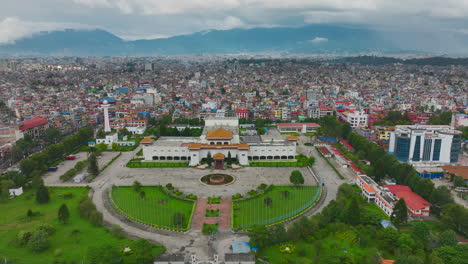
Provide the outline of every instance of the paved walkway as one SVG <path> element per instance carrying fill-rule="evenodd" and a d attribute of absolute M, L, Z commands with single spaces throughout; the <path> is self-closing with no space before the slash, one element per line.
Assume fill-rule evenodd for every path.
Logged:
<path fill-rule="evenodd" d="M 206 199 L 198 199 L 194 212 L 192 220 L 192 231 L 197 232 L 201 232 L 203 227 L 203 223 L 210 224 L 218 224 L 218 232 L 231 232 L 231 216 L 232 204 L 231 200 L 222 200 L 220 204 L 208 204 Z M 205 217 L 206 210 L 215 210 L 219 209 L 220 213 L 219 217 Z"/>
<path fill-rule="evenodd" d="M 196 202 L 196 206 L 193 215 L 192 220 L 192 224 L 191 226 L 193 231 L 200 232 L 202 231 L 203 223 L 205 223 L 205 214 L 208 207 L 207 200 L 205 199 L 200 199 Z"/>
<path fill-rule="evenodd" d="M 218 230 L 219 228 L 219 232 L 230 232 L 231 230 L 231 221 L 232 205 L 232 201 L 224 198 L 218 206 L 220 210 L 220 214 L 219 225 Z"/>

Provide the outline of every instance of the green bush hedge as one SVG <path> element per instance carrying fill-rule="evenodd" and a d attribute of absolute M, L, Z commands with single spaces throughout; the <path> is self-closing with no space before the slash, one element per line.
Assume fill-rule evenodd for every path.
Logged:
<path fill-rule="evenodd" d="M 127 167 L 132 168 L 148 168 L 167 167 L 189 167 L 189 163 L 187 162 L 143 162 L 131 161 L 127 163 Z"/>

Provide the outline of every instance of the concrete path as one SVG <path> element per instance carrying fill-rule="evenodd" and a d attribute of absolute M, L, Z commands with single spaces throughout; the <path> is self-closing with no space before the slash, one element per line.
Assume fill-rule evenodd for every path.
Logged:
<path fill-rule="evenodd" d="M 230 232 L 231 230 L 232 207 L 232 201 L 227 199 L 223 199 L 219 205 L 216 207 L 221 210 L 220 211 L 219 224 L 218 228 L 219 232 Z"/>

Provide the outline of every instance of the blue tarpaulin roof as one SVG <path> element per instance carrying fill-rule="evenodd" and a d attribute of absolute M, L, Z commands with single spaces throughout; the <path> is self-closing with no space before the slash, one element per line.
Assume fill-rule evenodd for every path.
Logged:
<path fill-rule="evenodd" d="M 232 245 L 233 253 L 249 253 L 251 250 L 250 244 L 248 242 L 242 241 L 235 241 L 237 242 L 233 242 Z"/>

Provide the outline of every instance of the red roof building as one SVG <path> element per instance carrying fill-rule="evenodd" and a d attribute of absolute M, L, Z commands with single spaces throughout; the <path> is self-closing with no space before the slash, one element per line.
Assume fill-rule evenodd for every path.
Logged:
<path fill-rule="evenodd" d="M 249 109 L 246 107 L 238 107 L 235 111 L 236 114 L 238 118 L 248 118 L 249 116 Z"/>
<path fill-rule="evenodd" d="M 28 134 L 29 135 L 34 139 L 41 137 L 44 133 L 46 128 L 48 128 L 48 120 L 45 119 L 37 116 L 30 119 L 20 122 L 19 128 L 24 134 Z"/>
<path fill-rule="evenodd" d="M 404 200 L 407 205 L 409 213 L 414 216 L 429 216 L 431 204 L 424 199 L 420 196 L 412 191 L 408 186 L 400 185 L 387 185 L 383 187 L 388 189 L 391 193 L 400 199 L 404 199 Z"/>
<path fill-rule="evenodd" d="M 339 141 L 341 144 L 342 145 L 349 151 L 354 151 L 354 147 L 347 142 L 346 140 L 342 139 L 339 140 Z"/>

